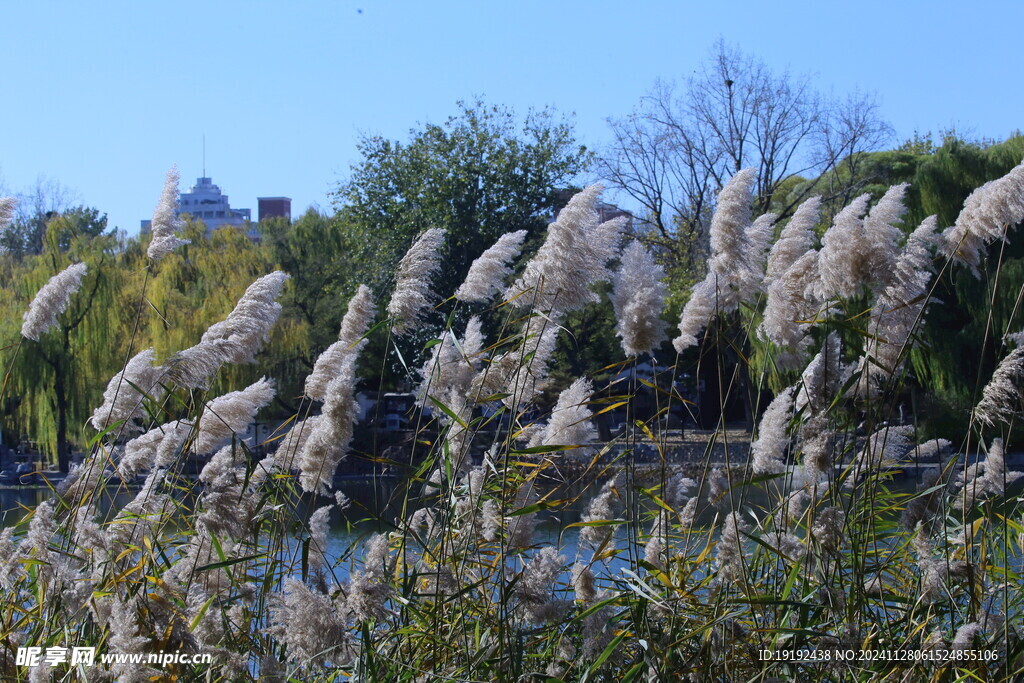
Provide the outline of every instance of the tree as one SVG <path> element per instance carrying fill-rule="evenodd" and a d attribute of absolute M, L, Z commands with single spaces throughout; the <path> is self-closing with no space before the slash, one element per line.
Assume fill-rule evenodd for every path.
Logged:
<path fill-rule="evenodd" d="M 571 126 L 548 109 L 530 112 L 520 123 L 512 110 L 478 101 L 471 105 L 459 102 L 459 113 L 440 125 L 430 124 L 411 130 L 409 142 L 403 143 L 376 136 L 363 138 L 358 147 L 363 159 L 353 166 L 350 178 L 339 186 L 333 196 L 341 226 L 352 247 L 359 250 L 360 280 L 378 292 L 415 236 L 429 227 L 447 229 L 445 271 L 435 284 L 438 291 L 450 296 L 465 275 L 472 261 L 504 233 L 525 228 L 532 238 L 539 235 L 556 203 L 556 190 L 570 184 L 587 166 L 591 157 L 584 147 L 575 143 Z"/>
<path fill-rule="evenodd" d="M 240 297 L 254 280 L 275 270 L 275 257 L 266 247 L 253 241 L 240 228 L 223 227 L 208 233 L 202 221 L 188 221 L 181 234 L 191 242 L 174 250 L 162 258 L 151 274 L 146 296 L 146 307 L 155 314 L 145 315 L 133 353 L 151 346 L 160 362 L 198 343 L 208 328 L 231 312 Z M 296 371 L 294 359 L 301 357 L 308 344 L 307 323 L 295 317 L 295 307 L 287 307 L 271 330 L 269 343 L 262 348 L 255 364 L 226 364 L 211 381 L 209 393 L 213 395 L 243 388 L 263 375 L 290 380 L 297 374 L 305 375 L 301 368 Z M 316 267 L 318 263 L 312 261 L 292 265 L 297 270 Z M 281 397 L 288 396 L 283 387 Z M 139 288 L 133 293 L 137 300 Z"/>
<path fill-rule="evenodd" d="M 80 206 L 72 211 L 71 206 L 75 198 L 73 192 L 53 179 L 38 178 L 33 190 L 17 194 L 18 204 L 14 221 L 0 237 L 0 244 L 8 252 L 18 258 L 42 253 L 49 222 L 56 217 L 74 213 L 73 220 L 76 224 L 73 234 L 89 234 L 95 236 L 105 232 L 107 226 L 106 215 L 101 216 L 97 210 Z"/>
<path fill-rule="evenodd" d="M 74 428 L 84 422 L 107 379 L 105 370 L 115 365 L 119 333 L 117 300 L 119 270 L 106 267 L 115 259 L 120 246 L 114 236 L 92 230 L 106 221 L 93 209 L 75 209 L 48 220 L 42 243 L 42 253 L 21 260 L 11 259 L 6 262 L 12 284 L 19 296 L 9 303 L 23 311 L 41 286 L 52 276 L 74 262 L 87 264 L 88 270 L 77 293 L 71 299 L 69 307 L 59 318 L 59 325 L 36 341 L 25 340 L 8 348 L 13 357 L 10 388 L 18 406 L 17 431 L 34 436 L 48 452 L 55 455 L 61 471 L 68 472 Z M 17 335 L 21 316 L 16 314 L 5 319 L 4 338 L 13 338 Z"/>
<path fill-rule="evenodd" d="M 1021 330 L 1019 297 L 1024 281 L 1024 244 L 1013 236 L 1018 228 L 1010 227 L 1008 244 L 992 244 L 976 279 L 966 267 L 950 266 L 935 278 L 932 301 L 923 324 L 917 333 L 919 341 L 908 353 L 912 368 L 906 401 L 926 401 L 926 408 L 917 410 L 925 434 L 950 433 L 965 426 L 964 417 L 977 402 L 979 391 L 1005 353 L 1001 340 L 1002 334 Z M 1024 158 L 1024 136 L 1014 135 L 1002 142 L 967 139 L 952 130 L 938 133 L 941 144 L 936 144 L 931 133 L 918 133 L 892 150 L 861 153 L 855 165 L 838 167 L 832 174 L 857 193 L 869 193 L 874 202 L 894 184 L 909 183 L 905 199 L 907 211 L 899 226 L 908 233 L 929 216 L 935 215 L 940 229 L 954 224 L 966 198 L 977 188 L 1006 174 Z M 843 344 L 856 349 L 863 341 L 863 336 L 846 329 Z M 835 196 L 823 212 L 826 216 L 842 208 L 843 197 Z M 829 178 L 813 178 L 802 182 L 822 187 L 831 182 Z"/>
<path fill-rule="evenodd" d="M 280 217 L 263 221 L 258 226 L 261 239 L 260 246 L 277 266 L 292 276 L 281 302 L 285 310 L 284 320 L 294 320 L 308 330 L 308 342 L 294 358 L 298 367 L 284 368 L 288 387 L 295 383 L 301 393 L 301 383 L 312 368 L 317 354 L 337 340 L 339 323 L 347 308 L 348 300 L 359 283 L 353 281 L 353 273 L 359 269 L 352 255 L 355 251 L 336 219 L 311 208 L 294 223 Z"/>
<path fill-rule="evenodd" d="M 777 76 L 761 61 L 719 42 L 710 59 L 680 90 L 672 83 L 659 83 L 632 114 L 623 119 L 609 121 L 615 139 L 599 161 L 600 173 L 641 205 L 648 230 L 645 240 L 659 247 L 671 275 L 685 285 L 701 273 L 714 197 L 734 173 L 749 166 L 758 169 L 755 191 L 755 215 L 776 209 L 782 219 L 788 217 L 800 202 L 815 193 L 846 197 L 853 188 L 841 179 L 855 177 L 862 152 L 876 147 L 888 136 L 889 127 L 877 118 L 877 107 L 870 97 L 854 94 L 842 102 L 826 98 L 814 91 L 807 79 L 784 72 Z M 805 177 L 815 178 L 815 182 L 799 182 Z"/>

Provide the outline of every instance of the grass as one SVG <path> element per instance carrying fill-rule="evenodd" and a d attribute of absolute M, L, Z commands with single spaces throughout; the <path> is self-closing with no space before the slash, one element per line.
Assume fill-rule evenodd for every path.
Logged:
<path fill-rule="evenodd" d="M 711 318 L 703 342 L 716 350 L 722 410 L 732 395 L 778 378 L 808 399 L 782 412 L 774 471 L 758 473 L 733 444 L 724 443 L 725 463 L 715 462 L 716 440 L 736 435 L 722 425 L 689 471 L 674 463 L 665 418 L 682 400 L 672 379 L 689 368 L 681 355 L 651 382 L 634 379 L 616 393 L 567 406 L 574 418 L 534 411 L 530 383 L 543 378 L 544 331 L 520 329 L 527 315 L 500 304 L 506 320 L 491 342 L 467 354 L 460 339 L 451 361 L 463 374 L 428 373 L 424 386 L 436 425 L 418 410 L 415 439 L 401 461 L 370 453 L 402 474 L 389 508 L 398 511 L 339 554 L 328 545 L 323 508 L 346 503 L 305 489 L 294 469 L 303 447 L 283 435 L 315 434 L 312 400 L 268 442 L 275 468 L 236 436 L 228 439 L 198 483 L 184 471 L 213 398 L 165 379 L 143 397 L 150 426 L 175 423 L 188 425 L 164 442 L 172 451 L 128 506 L 100 515 L 97 498 L 120 476 L 107 470 L 125 457 L 121 423 L 100 434 L 77 480 L 0 537 L 0 669 L 7 680 L 405 681 L 620 680 L 1016 681 L 1024 674 L 1021 505 L 991 474 L 966 507 L 959 473 L 972 449 L 993 433 L 972 420 L 968 439 L 940 456 L 937 481 L 912 491 L 893 480 L 899 464 L 919 458 L 913 413 L 907 430 L 887 430 L 908 371 L 890 367 L 880 390 L 867 396 L 856 391 L 864 370 L 843 367 L 873 334 L 860 293 L 818 321 L 813 350 L 826 349 L 828 334 L 839 329 L 848 337 L 840 358 L 822 357 L 817 375 L 775 368 L 777 350 L 754 333 L 763 301 Z M 109 653 L 212 652 L 214 665 L 106 665 L 28 669 L 14 664 L 18 647 L 92 646 Z M 561 441 L 601 412 L 625 410 L 628 428 L 610 443 Z M 392 320 L 365 333 L 384 336 L 399 359 Z M 559 520 L 557 540 L 533 533 L 544 518 Z M 352 387 L 336 387 L 322 410 L 351 398 Z M 652 396 L 657 409 L 646 419 L 637 419 L 636 405 Z M 657 453 L 650 464 L 637 464 L 638 450 Z M 564 430 L 532 439 L 560 419 Z M 770 430 L 763 422 L 755 438 L 764 440 Z M 458 338 L 450 323 L 441 337 Z M 1013 424 L 997 425 L 1007 439 Z"/>

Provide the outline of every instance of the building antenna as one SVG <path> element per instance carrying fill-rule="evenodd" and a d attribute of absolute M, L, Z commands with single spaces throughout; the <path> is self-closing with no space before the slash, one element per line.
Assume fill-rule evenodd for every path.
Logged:
<path fill-rule="evenodd" d="M 203 145 L 203 177 L 206 177 L 206 169 L 205 165 L 206 159 L 205 132 L 202 137 Z"/>

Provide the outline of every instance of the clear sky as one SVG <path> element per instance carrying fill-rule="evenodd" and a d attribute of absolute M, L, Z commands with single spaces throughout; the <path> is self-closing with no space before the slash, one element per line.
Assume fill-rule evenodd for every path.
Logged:
<path fill-rule="evenodd" d="M 356 159 L 355 142 L 364 133 L 403 139 L 418 122 L 440 122 L 455 111 L 455 101 L 480 96 L 520 111 L 547 105 L 574 115 L 578 140 L 598 150 L 607 137 L 606 118 L 626 115 L 658 79 L 683 78 L 694 70 L 719 37 L 779 69 L 808 74 L 819 89 L 842 96 L 856 89 L 875 92 L 898 142 L 918 132 L 956 128 L 975 136 L 1001 139 L 1024 125 L 1020 30 L 1024 23 L 1024 2 L 989 0 L 754 2 L 493 0 L 464 1 L 335 0 L 315 2 L 52 2 L 5 2 L 0 25 L 0 191 L 23 192 L 45 177 L 71 189 L 78 201 L 108 213 L 111 223 L 134 234 L 156 204 L 168 166 L 178 164 L 184 192 L 202 172 L 202 137 L 206 136 L 206 171 L 238 207 L 256 209 L 256 196 L 290 195 L 295 216 L 312 203 L 329 209 L 329 193 Z"/>

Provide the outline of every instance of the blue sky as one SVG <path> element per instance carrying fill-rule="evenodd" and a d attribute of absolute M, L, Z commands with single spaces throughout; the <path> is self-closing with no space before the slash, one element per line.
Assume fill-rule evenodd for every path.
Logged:
<path fill-rule="evenodd" d="M 658 79 L 686 78 L 720 37 L 780 70 L 809 74 L 818 88 L 841 96 L 856 89 L 875 92 L 898 142 L 919 131 L 956 128 L 976 136 L 1001 139 L 1022 126 L 1024 103 L 1019 32 L 1024 22 L 1024 4 L 1017 2 L 873 2 L 613 2 L 609 1 L 421 2 L 362 0 L 251 2 L 6 2 L 0 34 L 3 102 L 0 106 L 0 191 L 21 192 L 45 177 L 68 187 L 79 201 L 108 213 L 111 222 L 133 234 L 153 210 L 168 166 L 177 162 L 185 191 L 202 172 L 202 137 L 206 134 L 206 171 L 238 207 L 256 208 L 256 196 L 292 196 L 294 215 L 313 203 L 328 209 L 328 194 L 357 158 L 355 143 L 364 132 L 402 139 L 420 122 L 440 122 L 455 111 L 455 101 L 478 96 L 519 110 L 548 105 L 574 115 L 578 140 L 598 150 L 607 138 L 606 118 L 626 115 Z"/>

